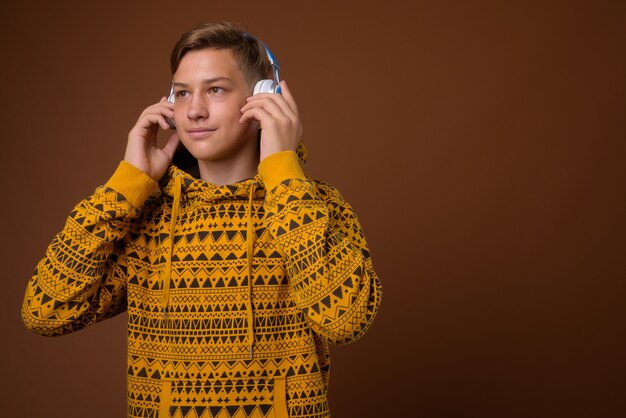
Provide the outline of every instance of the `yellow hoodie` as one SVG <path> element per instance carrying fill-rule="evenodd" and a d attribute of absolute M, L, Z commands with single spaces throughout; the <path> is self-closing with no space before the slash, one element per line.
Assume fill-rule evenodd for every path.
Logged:
<path fill-rule="evenodd" d="M 358 219 L 337 189 L 322 181 L 310 179 L 302 173 L 307 154 L 303 141 L 295 151 L 283 151 L 270 155 L 259 164 L 257 176 L 222 187 L 203 181 L 171 164 L 159 182 L 123 160 L 110 179 L 74 207 L 61 231 L 54 237 L 27 286 L 22 312 L 24 322 L 33 332 L 47 336 L 67 334 L 127 310 L 128 314 L 128 417 L 238 418 L 249 417 L 329 417 L 327 394 L 330 362 L 328 344 L 347 344 L 365 334 L 379 307 L 382 291 Z"/>

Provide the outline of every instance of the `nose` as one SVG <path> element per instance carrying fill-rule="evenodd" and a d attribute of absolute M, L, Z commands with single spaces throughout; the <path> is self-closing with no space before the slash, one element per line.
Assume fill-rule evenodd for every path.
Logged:
<path fill-rule="evenodd" d="M 192 97 L 187 110 L 187 115 L 190 120 L 197 120 L 204 119 L 208 118 L 209 114 L 208 109 L 208 105 L 201 94 L 194 94 Z"/>

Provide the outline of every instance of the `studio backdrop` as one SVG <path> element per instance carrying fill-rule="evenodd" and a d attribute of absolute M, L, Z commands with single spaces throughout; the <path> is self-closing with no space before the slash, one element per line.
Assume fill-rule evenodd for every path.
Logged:
<path fill-rule="evenodd" d="M 5 2 L 2 6 L 2 154 L 3 158 L 2 263 L 4 270 L 2 297 L 2 416 L 118 418 L 126 414 L 126 313 L 62 338 L 44 338 L 28 332 L 19 314 L 27 283 L 47 247 L 75 204 L 106 182 L 124 156 L 127 136 L 143 109 L 170 91 L 169 53 L 180 34 L 203 21 L 238 21 L 273 48 L 299 107 L 308 153 L 305 174 L 335 185 L 358 214 L 383 288 L 382 305 L 371 329 L 355 344 L 331 347 L 330 406 L 332 417 L 426 417 L 430 418 L 541 417 L 616 417 L 625 415 L 625 254 L 626 6 L 618 1 L 466 2 L 462 1 L 350 2 L 224 2 L 194 0 L 181 2 L 145 1 L 120 2 Z"/>

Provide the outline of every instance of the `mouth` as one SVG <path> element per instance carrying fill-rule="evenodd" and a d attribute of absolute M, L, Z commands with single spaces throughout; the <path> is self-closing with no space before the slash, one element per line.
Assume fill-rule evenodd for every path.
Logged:
<path fill-rule="evenodd" d="M 187 130 L 187 132 L 190 138 L 197 139 L 205 138 L 213 134 L 217 129 L 215 128 L 192 128 Z"/>

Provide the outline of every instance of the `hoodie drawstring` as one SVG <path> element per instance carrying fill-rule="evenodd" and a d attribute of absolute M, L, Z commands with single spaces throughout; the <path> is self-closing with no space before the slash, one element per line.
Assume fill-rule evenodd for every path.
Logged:
<path fill-rule="evenodd" d="M 249 357 L 253 359 L 254 332 L 253 321 L 254 321 L 252 301 L 252 264 L 253 256 L 254 234 L 252 226 L 252 201 L 256 183 L 252 183 L 250 189 L 247 211 L 247 233 L 246 235 L 247 251 L 248 281 L 248 303 L 247 307 L 248 319 L 248 333 L 247 333 L 249 348 Z"/>
<path fill-rule="evenodd" d="M 182 182 L 182 173 L 176 172 L 174 176 L 175 183 L 174 188 L 174 198 L 172 207 L 170 227 L 169 244 L 169 248 L 163 280 L 163 291 L 162 304 L 163 318 L 167 320 L 167 311 L 169 303 L 169 291 L 171 275 L 172 255 L 174 247 L 174 233 L 179 210 Z"/>
<path fill-rule="evenodd" d="M 246 244 L 247 248 L 248 296 L 247 311 L 247 340 L 249 348 L 249 356 L 253 359 L 254 334 L 253 317 L 252 294 L 253 248 L 255 239 L 255 235 L 252 224 L 252 205 L 255 188 L 258 184 L 254 181 L 250 186 L 248 203 L 246 212 L 247 222 Z M 171 215 L 170 228 L 169 250 L 168 252 L 162 286 L 162 305 L 163 317 L 166 321 L 169 302 L 169 294 L 172 266 L 172 260 L 174 245 L 175 228 L 178 216 L 180 203 L 182 184 L 182 173 L 176 172 L 174 175 L 174 196 Z"/>

